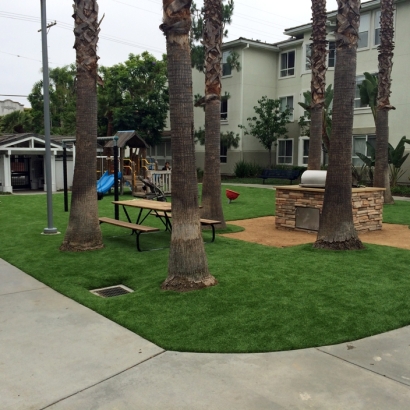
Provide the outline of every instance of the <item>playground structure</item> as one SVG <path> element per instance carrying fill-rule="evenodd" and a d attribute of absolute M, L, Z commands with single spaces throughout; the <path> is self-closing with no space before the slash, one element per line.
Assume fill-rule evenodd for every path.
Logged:
<path fill-rule="evenodd" d="M 136 131 L 120 131 L 116 133 L 119 156 L 118 168 L 119 170 L 119 184 L 120 194 L 124 194 L 124 187 L 128 187 L 131 191 L 133 196 L 146 197 L 146 190 L 143 189 L 144 183 L 138 178 L 140 177 L 159 187 L 164 193 L 169 195 L 171 192 L 171 171 L 159 171 L 157 162 L 152 158 L 147 158 L 147 148 L 150 148 L 143 139 L 137 135 Z M 114 156 L 113 149 L 115 144 L 114 140 L 109 140 L 104 147 L 104 156 L 97 157 L 98 161 L 97 177 L 98 181 L 104 178 L 104 187 L 108 187 L 108 176 L 112 174 L 109 190 L 114 184 Z M 128 157 L 125 159 L 125 153 L 127 147 L 129 150 Z M 100 187 L 102 185 L 99 181 Z"/>

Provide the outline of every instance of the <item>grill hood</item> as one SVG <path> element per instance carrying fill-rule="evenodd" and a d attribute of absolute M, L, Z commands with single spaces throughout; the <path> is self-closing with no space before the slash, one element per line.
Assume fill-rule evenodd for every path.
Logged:
<path fill-rule="evenodd" d="M 325 188 L 325 186 L 327 171 L 323 170 L 307 170 L 302 174 L 301 179 L 301 181 L 300 186 L 304 187 L 321 188 Z"/>

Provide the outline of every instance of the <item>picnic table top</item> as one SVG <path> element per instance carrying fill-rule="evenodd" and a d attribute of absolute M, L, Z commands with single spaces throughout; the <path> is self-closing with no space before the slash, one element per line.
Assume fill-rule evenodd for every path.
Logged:
<path fill-rule="evenodd" d="M 128 200 L 112 201 L 113 204 L 132 207 L 146 209 L 152 209 L 152 210 L 168 212 L 171 211 L 171 202 L 165 202 L 152 200 L 142 199 L 136 199 L 132 200 Z"/>

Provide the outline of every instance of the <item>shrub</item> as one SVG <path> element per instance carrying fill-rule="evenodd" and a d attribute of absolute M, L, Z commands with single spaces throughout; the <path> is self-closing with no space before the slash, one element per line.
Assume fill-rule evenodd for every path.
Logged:
<path fill-rule="evenodd" d="M 253 177 L 257 176 L 261 174 L 263 168 L 259 165 L 255 163 L 247 162 L 242 160 L 242 161 L 237 162 L 235 165 L 234 172 L 236 177 L 239 178 L 244 178 Z"/>

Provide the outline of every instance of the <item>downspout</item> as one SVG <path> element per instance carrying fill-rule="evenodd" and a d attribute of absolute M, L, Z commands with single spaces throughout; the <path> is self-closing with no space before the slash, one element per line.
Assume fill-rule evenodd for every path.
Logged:
<path fill-rule="evenodd" d="M 245 50 L 249 48 L 250 46 L 248 42 L 247 44 L 242 50 L 242 58 L 241 79 L 241 88 L 240 105 L 241 103 L 240 110 L 240 124 L 244 126 L 243 110 L 244 112 L 244 80 L 245 58 Z M 240 158 L 242 162 L 244 157 L 243 152 L 243 147 L 244 131 L 245 130 L 241 129 L 241 145 Z"/>

